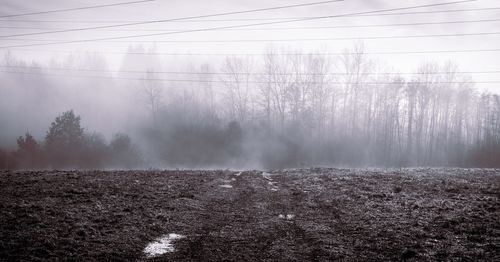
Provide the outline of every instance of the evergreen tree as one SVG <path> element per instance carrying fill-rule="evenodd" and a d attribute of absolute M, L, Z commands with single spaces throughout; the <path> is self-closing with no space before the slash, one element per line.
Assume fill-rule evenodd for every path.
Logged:
<path fill-rule="evenodd" d="M 24 168 L 34 168 L 42 166 L 42 156 L 39 144 L 28 131 L 23 138 L 21 135 L 17 140 L 18 149 L 15 155 L 20 166 Z"/>
<path fill-rule="evenodd" d="M 74 114 L 73 110 L 70 110 L 61 114 L 60 116 L 56 117 L 55 121 L 51 123 L 50 127 L 45 138 L 45 149 L 52 165 L 64 167 L 76 165 L 78 156 L 82 148 L 84 135 L 84 131 L 80 124 L 80 117 Z"/>

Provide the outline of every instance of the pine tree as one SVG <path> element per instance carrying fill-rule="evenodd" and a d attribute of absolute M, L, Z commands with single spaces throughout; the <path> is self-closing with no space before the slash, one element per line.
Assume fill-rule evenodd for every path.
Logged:
<path fill-rule="evenodd" d="M 51 123 L 50 127 L 45 138 L 45 148 L 52 165 L 65 167 L 77 164 L 76 163 L 77 157 L 81 150 L 83 142 L 84 132 L 80 125 L 80 117 L 74 114 L 73 110 L 71 110 L 61 114 L 60 116 L 56 117 L 55 121 Z"/>

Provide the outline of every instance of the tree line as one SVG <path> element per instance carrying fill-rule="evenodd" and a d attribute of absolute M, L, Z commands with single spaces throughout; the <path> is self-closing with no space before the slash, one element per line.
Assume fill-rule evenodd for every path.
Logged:
<path fill-rule="evenodd" d="M 440 65 L 436 63 L 425 63 L 409 75 L 394 72 L 390 73 L 366 55 L 362 46 L 358 45 L 333 60 L 324 55 L 271 50 L 258 61 L 247 57 L 227 57 L 222 63 L 218 76 L 207 81 L 207 72 L 216 72 L 208 63 L 199 67 L 198 74 L 186 76 L 204 81 L 196 86 L 190 97 L 185 92 L 173 99 L 185 99 L 185 103 L 179 104 L 167 97 L 161 97 L 162 91 L 179 83 L 159 84 L 146 78 L 143 85 L 156 85 L 157 101 L 150 100 L 150 108 L 153 121 L 157 124 L 169 121 L 156 116 L 167 116 L 166 112 L 177 112 L 188 117 L 200 110 L 203 115 L 191 118 L 191 122 L 199 124 L 208 119 L 239 122 L 244 130 L 243 155 L 270 167 L 281 167 L 309 165 L 390 166 L 439 166 L 500 167 L 500 95 L 476 89 L 473 79 L 468 75 L 459 71 L 458 66 L 450 62 Z M 200 148 L 200 154 L 209 153 Z"/>
<path fill-rule="evenodd" d="M 363 45 L 357 44 L 338 56 L 334 57 L 319 53 L 308 53 L 285 49 L 270 49 L 261 57 L 229 56 L 218 62 L 214 61 L 195 63 L 170 63 L 153 54 L 155 50 L 146 51 L 140 48 L 131 48 L 121 67 L 122 72 L 143 71 L 138 81 L 131 81 L 118 85 L 123 90 L 131 90 L 128 94 L 127 111 L 118 114 L 135 114 L 133 133 L 146 166 L 175 167 L 254 167 L 275 168 L 320 165 L 355 166 L 439 166 L 500 167 L 500 95 L 478 90 L 471 76 L 461 72 L 451 61 L 443 64 L 424 63 L 411 73 L 401 73 L 373 60 L 365 53 Z M 160 72 L 163 71 L 180 71 L 171 81 Z M 138 60 L 135 53 L 152 52 Z M 43 143 L 45 150 L 49 149 L 47 137 Z M 17 142 L 25 143 L 27 136 Z"/>
<path fill-rule="evenodd" d="M 86 168 L 94 169 L 114 167 L 117 168 L 127 168 L 136 167 L 140 165 L 142 161 L 140 153 L 138 149 L 131 141 L 128 135 L 124 134 L 116 134 L 108 144 L 103 137 L 97 133 L 89 133 L 85 132 L 80 123 L 80 117 L 74 114 L 73 109 L 63 113 L 55 118 L 55 120 L 51 123 L 44 140 L 40 143 L 28 132 L 23 136 L 18 137 L 17 142 L 17 149 L 10 152 L 0 151 L 0 168 L 9 169 L 15 169 L 19 168 L 24 169 L 71 168 Z"/>

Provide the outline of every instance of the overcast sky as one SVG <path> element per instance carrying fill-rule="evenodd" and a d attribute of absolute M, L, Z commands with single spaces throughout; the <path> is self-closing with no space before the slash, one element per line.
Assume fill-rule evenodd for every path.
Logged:
<path fill-rule="evenodd" d="M 122 56 L 111 52 L 125 52 L 130 44 L 152 45 L 154 41 L 159 52 L 180 53 L 262 53 L 274 40 L 285 39 L 360 37 L 439 34 L 454 34 L 488 32 L 500 32 L 500 21 L 432 25 L 309 29 L 292 30 L 291 27 L 343 26 L 360 25 L 378 25 L 408 23 L 499 19 L 500 10 L 385 16 L 364 16 L 335 18 L 251 27 L 259 30 L 237 29 L 124 39 L 113 42 L 90 42 L 14 48 L 8 49 L 15 55 L 29 61 L 46 63 L 55 55 L 59 57 L 70 51 L 79 50 L 104 52 L 113 68 L 119 67 Z M 277 0 L 273 1 L 253 0 L 224 1 L 220 0 L 203 1 L 187 0 L 157 0 L 152 2 L 85 10 L 0 18 L 0 35 L 5 35 L 125 23 L 132 21 L 142 21 L 174 18 L 313 2 L 315 0 Z M 311 6 L 208 18 L 198 22 L 188 21 L 161 23 L 96 30 L 5 38 L 0 40 L 2 46 L 132 35 L 161 32 L 159 30 L 184 30 L 264 22 L 260 21 L 212 21 L 224 19 L 280 18 L 337 15 L 376 10 L 448 2 L 452 1 L 422 0 L 397 1 L 393 0 L 347 0 L 340 2 Z M 363 39 L 367 52 L 487 49 L 500 48 L 500 35 L 482 35 L 476 36 L 437 37 L 397 39 Z M 469 53 L 373 55 L 371 56 L 403 72 L 410 72 L 423 62 L 440 62 L 451 60 L 457 63 L 462 71 L 500 70 L 500 52 L 473 52 Z M 104 1 L 92 0 L 81 1 L 71 0 L 2 0 L 0 4 L 0 16 L 6 15 L 125 2 L 125 0 Z M 331 52 L 339 52 L 352 45 L 355 40 L 336 41 L 306 41 L 274 42 L 273 46 L 284 46 L 305 51 L 324 50 Z M 498 0 L 479 0 L 472 2 L 410 10 L 400 12 L 500 7 Z M 475 81 L 500 81 L 499 74 L 473 74 Z M 241 39 L 270 40 L 259 42 L 160 42 L 169 41 L 243 40 Z M 490 84 L 476 85 L 497 92 L 500 88 Z M 3 54 L 7 49 L 0 49 Z"/>

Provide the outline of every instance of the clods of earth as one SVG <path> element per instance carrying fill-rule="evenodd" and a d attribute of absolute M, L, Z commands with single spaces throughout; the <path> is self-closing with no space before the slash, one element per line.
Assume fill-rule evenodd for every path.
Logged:
<path fill-rule="evenodd" d="M 89 261 L 330 261 L 500 261 L 500 170 L 488 169 L 336 169 L 317 168 L 270 171 L 52 171 L 29 172 L 0 171 L 0 261 L 82 260 Z"/>

